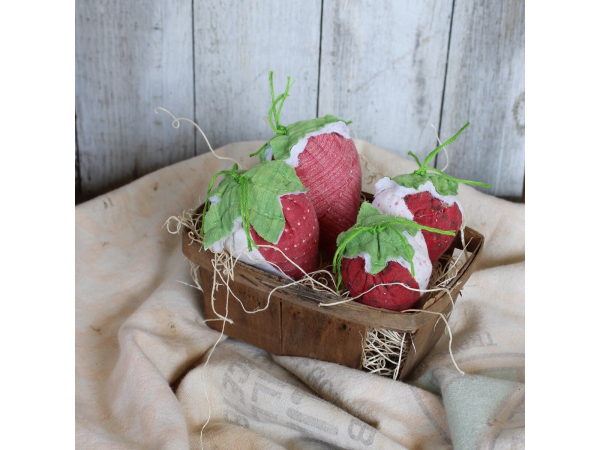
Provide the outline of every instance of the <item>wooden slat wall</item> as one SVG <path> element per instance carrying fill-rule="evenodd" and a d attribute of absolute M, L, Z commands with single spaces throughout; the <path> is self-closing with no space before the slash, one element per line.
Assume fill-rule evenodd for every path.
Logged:
<path fill-rule="evenodd" d="M 159 168 L 195 155 L 193 133 L 173 133 L 170 121 L 154 113 L 155 106 L 168 105 L 185 117 L 193 117 L 193 89 L 192 0 L 144 0 L 133 2 L 123 2 L 116 0 L 81 0 L 76 2 L 76 98 L 77 134 L 82 194 L 87 197 L 100 194 Z"/>
<path fill-rule="evenodd" d="M 207 136 L 213 148 L 237 141 L 271 138 L 273 133 L 264 119 L 271 105 L 268 76 L 269 69 L 274 71 L 274 83 L 276 95 L 284 91 L 288 74 L 295 81 L 290 97 L 285 103 L 281 118 L 283 124 L 315 117 L 318 82 L 321 0 L 270 2 L 259 0 L 240 2 L 236 0 L 217 0 L 213 1 L 195 1 L 194 14 L 196 101 L 196 120 Z M 208 150 L 207 143 L 198 135 L 197 148 L 199 154 Z"/>
<path fill-rule="evenodd" d="M 452 2 L 399 2 L 394 0 L 341 2 L 334 0 L 325 0 L 324 9 L 319 116 L 329 113 L 355 121 L 352 126 L 359 137 L 381 148 L 405 156 L 409 150 L 419 153 L 432 150 L 436 140 L 434 131 L 429 124 L 439 125 L 452 7 Z"/>
<path fill-rule="evenodd" d="M 497 196 L 521 195 L 524 170 L 524 1 L 490 2 L 460 0 L 436 2 L 315 0 L 282 2 L 219 0 L 147 0 L 125 3 L 114 0 L 79 0 L 76 4 L 76 134 L 80 192 L 85 199 L 100 194 L 158 168 L 207 151 L 203 138 L 187 123 L 174 131 L 167 115 L 154 115 L 155 106 L 163 106 L 178 116 L 196 120 L 215 148 L 231 142 L 268 138 L 272 133 L 263 119 L 269 109 L 268 70 L 275 70 L 275 91 L 282 92 L 287 74 L 296 81 L 282 114 L 283 124 L 329 113 L 353 120 L 357 136 L 404 157 L 410 149 L 421 157 L 436 146 L 432 124 L 441 131 L 441 139 L 447 139 L 469 119 L 472 125 L 451 148 L 451 164 L 446 172 L 456 177 L 490 181 Z M 446 164 L 443 155 L 436 161 L 439 169 Z"/>
<path fill-rule="evenodd" d="M 508 0 L 493 2 L 476 2 L 472 0 L 455 0 L 441 130 L 441 139 L 452 137 L 468 120 L 472 124 L 450 148 L 450 164 L 446 172 L 458 178 L 489 182 L 493 188 L 481 190 L 495 195 L 520 198 L 523 190 L 524 164 L 524 139 L 525 129 L 524 116 L 525 88 L 524 65 L 524 0 Z M 444 156 L 439 156 L 437 164 L 440 169 L 446 164 Z"/>

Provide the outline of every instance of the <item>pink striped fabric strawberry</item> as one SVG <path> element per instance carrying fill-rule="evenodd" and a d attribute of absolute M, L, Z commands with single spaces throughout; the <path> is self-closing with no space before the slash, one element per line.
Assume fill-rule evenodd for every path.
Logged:
<path fill-rule="evenodd" d="M 349 133 L 347 125 L 352 122 L 346 122 L 330 115 L 310 120 L 297 122 L 287 126 L 280 125 L 279 120 L 281 109 L 285 100 L 289 95 L 290 77 L 284 93 L 275 98 L 273 84 L 273 72 L 269 73 L 272 103 L 269 113 L 269 122 L 275 134 L 256 154 L 260 155 L 261 160 L 279 160 L 284 161 L 296 170 L 297 175 L 308 190 L 307 194 L 316 211 L 320 226 L 320 246 L 330 256 L 335 253 L 337 236 L 355 223 L 360 204 L 361 190 L 361 168 L 358 153 Z"/>
<path fill-rule="evenodd" d="M 237 164 L 230 170 L 217 173 L 209 186 L 203 217 L 202 230 L 205 248 L 215 252 L 226 251 L 239 260 L 272 273 L 298 279 L 316 269 L 318 253 L 319 227 L 315 210 L 305 193 L 306 189 L 302 184 L 291 167 L 281 161 L 269 161 L 248 170 L 238 170 Z M 216 189 L 212 189 L 217 178 L 221 175 L 225 176 Z"/>
<path fill-rule="evenodd" d="M 338 236 L 338 249 L 334 258 L 334 270 L 338 275 L 338 288 L 341 279 L 352 297 L 359 297 L 357 301 L 370 306 L 396 311 L 400 311 L 413 307 L 421 296 L 419 290 L 427 289 L 432 269 L 422 231 L 438 232 L 453 236 L 454 232 L 438 230 L 418 224 L 405 218 L 383 214 L 366 201 L 360 208 L 356 225 Z M 387 286 L 379 285 L 397 283 Z"/>
<path fill-rule="evenodd" d="M 420 224 L 439 229 L 457 232 L 462 226 L 464 213 L 461 206 L 457 199 L 459 183 L 490 188 L 489 184 L 450 177 L 441 171 L 428 165 L 440 150 L 455 140 L 469 124 L 468 122 L 457 134 L 428 154 L 422 165 L 414 153 L 408 152 L 420 166 L 413 174 L 400 175 L 394 178 L 384 177 L 376 183 L 376 190 L 373 205 L 383 213 L 408 218 Z M 429 254 L 430 260 L 435 263 L 448 248 L 453 240 L 452 236 L 427 231 L 423 231 Z"/>

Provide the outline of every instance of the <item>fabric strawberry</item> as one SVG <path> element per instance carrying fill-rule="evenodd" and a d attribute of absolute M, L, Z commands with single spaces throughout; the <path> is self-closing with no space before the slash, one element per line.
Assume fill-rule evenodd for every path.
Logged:
<path fill-rule="evenodd" d="M 305 193 L 306 189 L 302 184 L 292 168 L 282 161 L 269 161 L 248 170 L 239 170 L 236 163 L 230 171 L 219 172 L 210 183 L 204 212 L 201 232 L 204 238 L 204 247 L 215 252 L 227 251 L 235 258 L 254 266 L 278 275 L 285 275 L 294 279 L 301 278 L 306 273 L 316 270 L 318 252 L 319 226 L 315 210 Z M 212 190 L 215 181 L 221 175 L 225 176 L 216 189 Z"/>
<path fill-rule="evenodd" d="M 280 125 L 279 120 L 281 109 L 285 100 L 289 95 L 290 77 L 284 93 L 275 99 L 273 85 L 273 72 L 269 73 L 271 90 L 272 106 L 269 112 L 269 122 L 275 134 L 260 150 L 252 155 L 260 154 L 261 161 L 274 160 L 284 161 L 294 168 L 303 185 L 308 188 L 308 197 L 315 207 L 320 226 L 320 245 L 326 253 L 332 256 L 336 249 L 336 240 L 339 233 L 348 229 L 355 223 L 360 205 L 361 189 L 361 169 L 359 156 L 347 126 L 351 121 L 346 122 L 330 115 L 310 120 L 297 122 L 287 126 Z"/>
<path fill-rule="evenodd" d="M 396 311 L 401 311 L 413 307 L 419 300 L 421 293 L 407 288 L 399 284 L 387 286 L 372 287 L 387 283 L 402 283 L 410 288 L 423 290 L 427 288 L 432 270 L 432 264 L 428 256 L 426 244 L 421 230 L 428 230 L 432 232 L 440 232 L 446 235 L 453 235 L 453 232 L 439 230 L 418 224 L 408 219 L 382 213 L 366 201 L 360 208 L 356 225 L 347 231 L 340 234 L 338 238 L 338 249 L 334 258 L 334 271 L 339 275 L 338 288 L 341 279 L 352 297 L 361 297 L 356 301 L 371 306 Z"/>
<path fill-rule="evenodd" d="M 489 184 L 453 178 L 439 170 L 428 165 L 440 150 L 455 140 L 469 124 L 468 122 L 457 134 L 428 154 L 422 165 L 414 153 L 409 152 L 419 165 L 418 169 L 411 174 L 400 175 L 394 178 L 385 177 L 378 181 L 375 186 L 376 190 L 373 205 L 383 213 L 407 218 L 425 226 L 458 232 L 463 224 L 463 210 L 457 199 L 459 182 L 477 186 L 490 187 Z M 449 247 L 453 241 L 453 237 L 448 235 L 423 231 L 431 262 L 436 262 Z"/>

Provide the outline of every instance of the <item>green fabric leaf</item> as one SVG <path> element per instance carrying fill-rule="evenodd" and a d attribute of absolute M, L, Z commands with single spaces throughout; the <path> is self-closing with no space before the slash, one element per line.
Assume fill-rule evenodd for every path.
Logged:
<path fill-rule="evenodd" d="M 219 185 L 217 189 L 210 194 L 211 197 L 219 197 L 220 201 L 211 205 L 204 218 L 204 247 L 206 249 L 216 242 L 230 234 L 233 229 L 235 219 L 241 216 L 241 189 L 239 185 L 230 175 L 226 175 Z M 210 201 L 207 197 L 206 201 Z"/>
<path fill-rule="evenodd" d="M 358 256 L 360 252 L 368 253 L 371 257 L 371 267 L 370 274 L 375 275 L 385 268 L 388 260 L 402 257 L 408 262 L 412 261 L 415 250 L 411 245 L 402 241 L 398 235 L 407 232 L 414 237 L 420 229 L 399 223 L 390 223 L 402 220 L 396 216 L 383 214 L 369 203 L 364 202 L 361 206 L 356 225 L 349 230 L 340 234 L 337 240 L 338 247 L 348 238 L 356 234 L 346 245 L 343 253 L 344 257 L 352 258 Z M 379 227 L 364 232 L 358 233 L 358 230 L 365 227 Z M 380 227 L 386 223 L 388 226 Z"/>
<path fill-rule="evenodd" d="M 259 151 L 261 161 L 264 160 L 264 153 L 269 143 L 273 150 L 273 160 L 285 160 L 290 158 L 292 148 L 303 138 L 309 133 L 316 132 L 329 124 L 341 121 L 349 125 L 352 121 L 344 121 L 331 115 L 326 116 L 310 120 L 296 122 L 286 127 L 287 131 L 285 134 L 277 134 L 266 143 Z"/>
<path fill-rule="evenodd" d="M 297 176 L 294 169 L 282 161 L 267 161 L 247 171 L 239 170 L 235 172 L 235 176 L 242 176 L 248 179 L 248 218 L 258 235 L 267 241 L 273 243 L 279 238 L 285 226 L 285 221 L 279 196 L 295 192 L 305 192 L 306 190 Z M 207 248 L 219 240 L 232 233 L 235 219 L 242 216 L 242 188 L 234 176 L 227 174 L 216 189 L 209 193 L 209 197 L 219 197 L 221 200 L 211 205 L 204 219 L 204 247 Z"/>
<path fill-rule="evenodd" d="M 458 195 L 458 182 L 448 179 L 436 174 L 428 173 L 421 174 L 415 173 L 411 174 L 400 175 L 392 179 L 397 183 L 397 184 L 408 188 L 417 189 L 428 181 L 431 181 L 437 192 L 439 194 L 443 196 L 454 195 Z"/>
<path fill-rule="evenodd" d="M 258 235 L 267 241 L 273 243 L 279 238 L 285 226 L 285 221 L 279 196 L 299 191 L 303 192 L 307 191 L 296 174 L 294 168 L 282 161 L 269 161 L 261 164 L 248 171 L 246 175 L 249 180 L 249 197 L 250 223 L 254 228 Z"/>

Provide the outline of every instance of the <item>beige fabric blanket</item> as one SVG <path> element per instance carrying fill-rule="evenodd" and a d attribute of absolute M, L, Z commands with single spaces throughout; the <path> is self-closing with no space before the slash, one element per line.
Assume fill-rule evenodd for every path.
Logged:
<path fill-rule="evenodd" d="M 231 163 L 206 154 L 152 173 L 122 188 L 76 207 L 76 447 L 92 449 L 124 448 L 207 449 L 429 449 L 523 448 L 524 444 L 524 205 L 509 203 L 462 185 L 460 196 L 468 225 L 487 237 L 477 269 L 465 287 L 450 320 L 455 360 L 466 375 L 458 373 L 451 362 L 446 334 L 407 384 L 334 364 L 303 358 L 274 356 L 256 348 L 224 336 L 204 366 L 220 334 L 203 324 L 202 293 L 187 284 L 192 284 L 188 264 L 181 251 L 181 237 L 169 234 L 163 226 L 168 217 L 201 204 L 212 174 L 230 167 Z M 367 159 L 370 171 L 394 175 L 415 170 L 415 164 L 357 140 L 357 149 Z M 246 156 L 260 146 L 259 142 L 230 144 L 217 152 L 235 158 L 248 168 L 257 161 Z M 373 192 L 374 188 L 363 165 L 363 190 Z M 200 435 L 209 414 L 211 420 Z"/>

